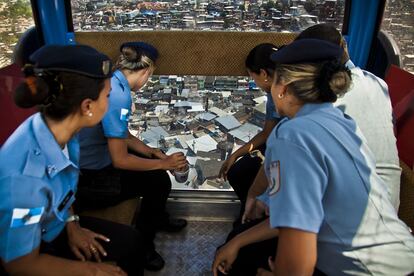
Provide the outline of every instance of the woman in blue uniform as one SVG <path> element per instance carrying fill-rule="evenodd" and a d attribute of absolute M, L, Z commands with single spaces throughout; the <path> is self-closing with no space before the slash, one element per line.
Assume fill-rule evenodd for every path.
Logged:
<path fill-rule="evenodd" d="M 0 154 L 0 255 L 2 264 L 10 275 L 127 275 L 143 275 L 143 262 L 141 237 L 135 229 L 121 225 L 97 219 L 76 216 L 73 212 L 71 206 L 75 199 L 78 177 L 79 146 L 76 135 L 81 128 L 95 125 L 100 121 L 106 111 L 110 88 L 111 63 L 108 57 L 88 46 L 79 45 L 61 46 L 54 45 L 41 47 L 30 58 L 34 65 L 24 66 L 25 80 L 16 90 L 15 101 L 18 106 L 25 108 L 36 106 L 41 110 L 23 122 L 2 146 Z M 115 261 L 120 267 L 102 263 L 101 261 Z"/>
<path fill-rule="evenodd" d="M 240 233 L 233 233 L 230 241 L 218 250 L 213 266 L 214 273 L 228 271 L 232 275 L 255 275 L 258 267 L 266 267 L 268 256 L 275 256 L 268 261 L 273 272 L 260 270 L 258 275 L 310 275 L 315 272 L 331 275 L 405 275 L 414 272 L 414 239 L 406 225 L 399 220 L 388 196 L 385 184 L 376 173 L 374 159 L 354 121 L 331 104 L 349 89 L 351 83 L 350 72 L 339 61 L 343 50 L 337 45 L 317 39 L 304 39 L 293 42 L 270 56 L 275 63 L 275 80 L 271 90 L 277 111 L 287 117 L 278 124 L 267 140 L 265 171 L 268 180 L 267 195 L 269 199 L 270 218 Z M 273 242 L 273 247 L 267 246 Z"/>
<path fill-rule="evenodd" d="M 121 46 L 121 54 L 116 64 L 116 70 L 111 80 L 112 88 L 108 111 L 100 123 L 96 127 L 83 129 L 80 134 L 81 154 L 80 164 L 82 172 L 79 184 L 78 200 L 80 209 L 104 207 L 118 203 L 123 200 L 140 196 L 143 197 L 137 221 L 137 226 L 144 235 L 145 249 L 145 268 L 151 270 L 160 270 L 164 265 L 164 260 L 155 250 L 154 241 L 156 230 L 164 230 L 172 232 L 178 231 L 186 226 L 186 221 L 182 219 L 170 220 L 165 210 L 165 205 L 171 189 L 171 182 L 166 170 L 178 169 L 186 165 L 186 160 L 182 152 L 167 156 L 161 150 L 149 147 L 130 133 L 128 127 L 128 119 L 131 113 L 132 100 L 131 91 L 137 91 L 145 84 L 154 71 L 158 52 L 153 46 L 142 42 L 128 42 Z"/>
<path fill-rule="evenodd" d="M 266 92 L 267 99 L 266 106 L 266 115 L 263 130 L 256 135 L 247 143 L 232 154 L 229 157 L 223 164 L 218 177 L 223 177 L 228 180 L 241 202 L 240 218 L 238 220 L 239 223 L 244 212 L 244 208 L 248 191 L 254 180 L 261 166 L 262 159 L 255 157 L 251 157 L 248 151 L 256 150 L 260 150 L 264 156 L 265 152 L 265 143 L 267 138 L 272 130 L 276 125 L 280 118 L 275 109 L 271 93 L 270 92 L 273 81 L 274 65 L 269 56 L 278 49 L 275 45 L 268 43 L 264 43 L 256 46 L 250 51 L 245 61 L 246 68 L 249 75 L 254 81 L 257 86 Z"/>

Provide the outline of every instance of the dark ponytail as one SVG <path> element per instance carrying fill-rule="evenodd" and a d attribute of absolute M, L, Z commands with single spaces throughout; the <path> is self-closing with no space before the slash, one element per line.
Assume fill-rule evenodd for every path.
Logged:
<path fill-rule="evenodd" d="M 22 70 L 24 74 L 25 78 L 23 82 L 16 88 L 14 95 L 14 101 L 17 106 L 23 108 L 30 108 L 42 104 L 45 100 L 49 93 L 49 88 L 46 82 L 43 78 L 36 77 L 34 70 L 35 70 L 33 66 L 27 63 Z"/>
<path fill-rule="evenodd" d="M 105 79 L 97 79 L 73 73 L 65 72 L 57 72 L 41 70 L 35 73 L 35 70 L 30 64 L 23 69 L 25 75 L 25 79 L 16 89 L 14 95 L 14 100 L 17 106 L 24 108 L 29 108 L 37 106 L 40 112 L 46 116 L 56 120 L 62 120 L 78 109 L 82 101 L 88 98 L 92 100 L 97 100 L 101 91 L 104 87 L 104 83 Z"/>

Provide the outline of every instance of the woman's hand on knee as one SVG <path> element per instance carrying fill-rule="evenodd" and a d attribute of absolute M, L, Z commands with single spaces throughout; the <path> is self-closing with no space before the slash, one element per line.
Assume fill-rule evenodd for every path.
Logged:
<path fill-rule="evenodd" d="M 68 240 L 69 246 L 74 255 L 79 259 L 83 261 L 94 259 L 98 262 L 101 262 L 101 256 L 107 257 L 106 251 L 98 241 L 101 240 L 107 242 L 111 241 L 106 237 L 96 233 L 88 229 L 80 227 L 79 225 L 69 227 L 68 223 Z"/>
<path fill-rule="evenodd" d="M 240 248 L 239 247 L 235 242 L 230 241 L 217 250 L 215 258 L 212 266 L 212 270 L 214 275 L 215 276 L 219 275 L 216 273 L 219 271 L 224 274 L 226 274 L 230 270 L 232 265 L 236 259 Z"/>

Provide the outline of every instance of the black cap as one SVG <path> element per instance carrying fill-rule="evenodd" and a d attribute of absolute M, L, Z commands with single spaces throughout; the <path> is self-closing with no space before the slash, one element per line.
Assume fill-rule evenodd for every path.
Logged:
<path fill-rule="evenodd" d="M 297 40 L 281 48 L 277 51 L 271 54 L 271 59 L 274 63 L 279 64 L 290 64 L 312 62 L 316 62 L 330 60 L 340 60 L 343 54 L 343 50 L 340 46 L 323 40 L 315 39 L 300 39 L 302 40 Z"/>
<path fill-rule="evenodd" d="M 121 45 L 120 49 L 121 53 L 124 47 L 129 47 L 134 49 L 138 54 L 140 53 L 144 54 L 150 58 L 151 60 L 155 62 L 157 60 L 158 56 L 158 51 L 155 47 L 150 44 L 143 42 L 126 42 Z"/>
<path fill-rule="evenodd" d="M 112 64 L 110 59 L 106 55 L 99 52 L 90 46 L 82 45 L 45 45 L 30 56 L 30 60 L 34 63 L 34 67 L 38 69 L 46 69 L 52 71 L 60 71 L 71 72 L 95 78 L 108 78 L 112 76 Z"/>
<path fill-rule="evenodd" d="M 31 27 L 25 31 L 23 35 L 20 38 L 14 49 L 13 55 L 13 59 L 14 63 L 15 63 L 21 67 L 28 63 L 30 63 L 29 58 L 31 54 L 32 54 L 42 46 L 41 40 L 39 34 L 36 29 L 36 27 Z"/>

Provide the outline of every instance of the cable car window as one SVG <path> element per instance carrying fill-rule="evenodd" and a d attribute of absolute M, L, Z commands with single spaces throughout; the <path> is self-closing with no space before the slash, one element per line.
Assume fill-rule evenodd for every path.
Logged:
<path fill-rule="evenodd" d="M 163 75 L 152 77 L 145 87 L 133 94 L 134 112 L 130 119 L 130 131 L 150 146 L 160 148 L 168 154 L 180 151 L 185 154 L 190 164 L 188 174 L 182 179 L 171 175 L 174 189 L 221 190 L 231 190 L 230 184 L 217 177 L 223 163 L 229 155 L 250 140 L 262 130 L 265 114 L 267 96 L 255 86 L 254 82 L 247 77 L 221 76 L 189 76 Z"/>
<path fill-rule="evenodd" d="M 135 110 L 130 119 L 130 131 L 150 146 L 161 148 L 168 154 L 178 151 L 184 152 L 190 164 L 188 177 L 182 180 L 176 175 L 171 177 L 174 189 L 221 190 L 231 190 L 231 186 L 218 177 L 221 166 L 228 156 L 254 137 L 263 127 L 265 118 L 266 98 L 265 93 L 257 88 L 252 80 L 244 76 L 197 76 L 157 75 L 140 91 L 132 93 Z M 338 29 L 342 28 L 346 0 L 330 0 L 320 1 L 314 0 L 240 1 L 216 1 L 194 0 L 156 1 L 71 0 L 74 32 L 101 32 L 116 31 L 123 32 L 160 30 L 173 31 L 189 30 L 196 31 L 216 31 L 296 33 L 312 25 L 325 22 L 334 24 Z"/>
<path fill-rule="evenodd" d="M 31 6 L 29 0 L 15 0 L 17 1 L 0 0 L 0 20 L 1 24 L 0 29 L 0 69 L 12 63 L 13 50 L 19 38 L 30 26 L 34 25 Z"/>
<path fill-rule="evenodd" d="M 381 29 L 391 36 L 394 40 L 398 46 L 401 55 L 402 61 L 402 68 L 414 74 L 414 47 L 413 43 L 414 39 L 414 22 L 412 18 L 414 7 L 414 1 L 395 0 L 391 0 L 387 1 L 383 18 Z"/>
<path fill-rule="evenodd" d="M 310 0 L 242 1 L 203 1 L 199 0 L 169 1 L 150 1 L 146 2 L 140 1 L 78 0 L 72 2 L 73 22 L 75 31 L 126 31 L 149 30 L 197 30 L 256 31 L 293 32 L 298 32 L 312 25 L 325 22 L 334 24 L 341 30 L 345 6 L 345 0 L 326 0 L 322 1 Z"/>

